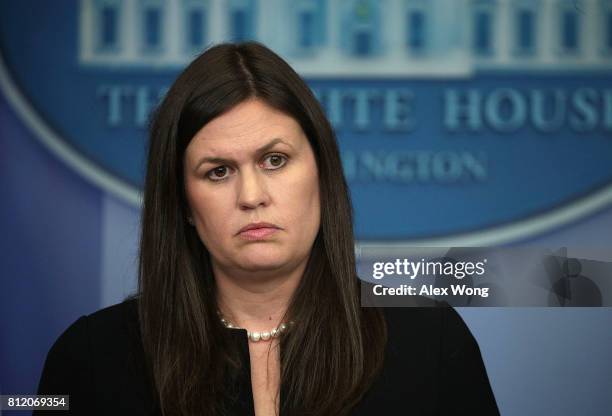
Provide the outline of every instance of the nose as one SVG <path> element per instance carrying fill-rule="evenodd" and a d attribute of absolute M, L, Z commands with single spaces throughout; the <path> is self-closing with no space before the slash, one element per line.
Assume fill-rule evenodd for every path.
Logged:
<path fill-rule="evenodd" d="M 260 206 L 267 206 L 269 203 L 269 195 L 266 188 L 265 180 L 262 173 L 257 172 L 255 168 L 241 170 L 240 179 L 240 187 L 238 193 L 238 205 L 243 210 L 256 208 Z"/>

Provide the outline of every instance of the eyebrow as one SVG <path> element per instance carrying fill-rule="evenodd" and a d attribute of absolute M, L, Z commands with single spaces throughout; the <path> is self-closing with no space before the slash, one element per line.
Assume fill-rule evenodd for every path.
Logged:
<path fill-rule="evenodd" d="M 231 159 L 222 158 L 218 157 L 213 157 L 205 156 L 200 159 L 196 165 L 195 170 L 198 170 L 201 165 L 205 163 L 222 164 L 235 163 L 235 161 Z M 274 138 L 268 143 L 255 150 L 255 153 L 258 155 L 264 153 L 272 148 L 279 143 L 283 143 L 293 148 L 293 146 L 281 138 Z"/>

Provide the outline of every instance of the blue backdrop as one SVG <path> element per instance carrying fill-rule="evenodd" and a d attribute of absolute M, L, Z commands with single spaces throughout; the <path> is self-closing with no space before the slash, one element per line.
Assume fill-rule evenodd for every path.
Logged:
<path fill-rule="evenodd" d="M 400 244 L 489 245 L 612 246 L 612 1 L 483 1 L 453 0 L 417 1 L 192 1 L 85 0 L 60 2 L 25 1 L 0 3 L 0 208 L 0 320 L 0 390 L 1 394 L 34 394 L 47 349 L 62 331 L 78 317 L 122 300 L 135 289 L 139 204 L 148 113 L 178 73 L 204 46 L 224 40 L 259 39 L 283 56 L 302 74 L 319 98 L 336 130 L 355 207 L 357 242 Z M 503 415 L 578 414 L 606 415 L 612 407 L 612 311 L 608 308 L 458 308 L 478 341 Z"/>

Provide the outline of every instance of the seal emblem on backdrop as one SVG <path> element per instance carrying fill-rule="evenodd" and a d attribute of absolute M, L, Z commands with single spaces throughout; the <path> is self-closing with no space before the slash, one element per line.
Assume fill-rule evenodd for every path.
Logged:
<path fill-rule="evenodd" d="M 358 241 L 396 243 L 490 244 L 519 239 L 574 221 L 612 203 L 612 2 L 596 0 L 571 1 L 557 0 L 528 1 L 416 0 L 399 1 L 251 0 L 87 0 L 59 2 L 24 1 L 0 3 L 0 83 L 5 96 L 41 142 L 96 185 L 137 205 L 143 180 L 148 116 L 182 68 L 209 45 L 224 41 L 259 40 L 281 55 L 304 77 L 323 106 L 335 130 L 342 152 L 342 161 L 355 207 L 356 233 Z"/>

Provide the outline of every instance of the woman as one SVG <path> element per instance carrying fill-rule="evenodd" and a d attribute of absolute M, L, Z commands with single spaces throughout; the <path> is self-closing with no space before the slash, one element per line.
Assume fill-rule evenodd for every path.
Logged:
<path fill-rule="evenodd" d="M 351 204 L 333 131 L 318 102 L 302 79 L 278 56 L 258 42 L 215 45 L 194 60 L 174 82 L 152 120 L 142 219 L 138 295 L 123 302 L 81 318 L 68 328 L 50 350 L 40 382 L 39 394 L 69 394 L 73 413 L 196 415 L 281 415 L 458 414 L 498 414 L 478 347 L 463 321 L 452 308 L 361 308 L 355 264 Z"/>

